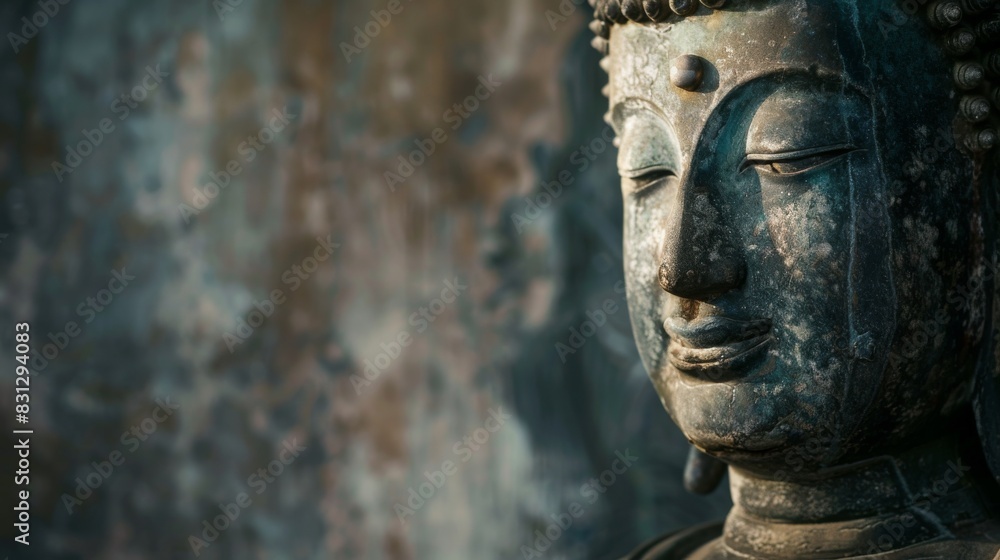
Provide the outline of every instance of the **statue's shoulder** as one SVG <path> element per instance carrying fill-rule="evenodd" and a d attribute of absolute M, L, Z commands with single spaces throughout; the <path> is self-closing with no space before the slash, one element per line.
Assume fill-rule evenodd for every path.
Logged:
<path fill-rule="evenodd" d="M 694 552 L 708 543 L 721 537 L 723 529 L 723 522 L 718 522 L 701 525 L 671 533 L 649 541 L 622 559 L 623 560 L 685 560 Z"/>

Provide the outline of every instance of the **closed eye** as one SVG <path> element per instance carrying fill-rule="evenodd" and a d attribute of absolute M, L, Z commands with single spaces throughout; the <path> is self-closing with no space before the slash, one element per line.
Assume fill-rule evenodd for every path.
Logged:
<path fill-rule="evenodd" d="M 672 177 L 676 177 L 676 173 L 671 169 L 664 167 L 652 167 L 629 172 L 621 172 L 622 176 L 632 182 L 634 186 L 633 192 L 637 193 L 664 180 Z"/>
<path fill-rule="evenodd" d="M 858 149 L 850 145 L 835 145 L 773 154 L 748 154 L 738 169 L 741 173 L 750 167 L 755 167 L 761 172 L 778 175 L 793 175 L 803 173 L 827 164 Z"/>

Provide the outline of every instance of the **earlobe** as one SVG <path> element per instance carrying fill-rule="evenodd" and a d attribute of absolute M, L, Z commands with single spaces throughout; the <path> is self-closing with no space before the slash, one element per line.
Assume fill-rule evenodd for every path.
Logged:
<path fill-rule="evenodd" d="M 728 465 L 720 460 L 703 453 L 696 448 L 691 446 L 684 473 L 684 485 L 686 490 L 692 493 L 700 495 L 707 495 L 717 489 L 728 470 Z"/>

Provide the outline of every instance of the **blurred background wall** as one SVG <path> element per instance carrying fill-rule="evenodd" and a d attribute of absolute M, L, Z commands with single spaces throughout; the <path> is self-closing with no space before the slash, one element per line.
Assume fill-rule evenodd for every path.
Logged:
<path fill-rule="evenodd" d="M 729 505 L 725 488 L 708 498 L 688 496 L 680 485 L 687 444 L 668 419 L 637 360 L 621 289 L 620 197 L 600 90 L 605 80 L 585 27 L 591 9 L 581 0 L 445 1 L 198 0 L 7 1 L 0 10 L 8 42 L 0 50 L 0 233 L 0 363 L 13 373 L 13 324 L 32 325 L 32 545 L 14 548 L 11 522 L 3 525 L 10 558 L 111 559 L 609 559 L 664 531 L 723 516 Z M 14 374 L 0 376 L 2 417 L 14 417 Z"/>

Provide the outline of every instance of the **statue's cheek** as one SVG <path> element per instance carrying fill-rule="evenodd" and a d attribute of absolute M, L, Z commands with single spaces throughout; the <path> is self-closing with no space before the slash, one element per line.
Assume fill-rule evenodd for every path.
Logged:
<path fill-rule="evenodd" d="M 662 240 L 666 234 L 667 220 L 672 208 L 672 201 L 675 191 L 671 188 L 648 193 L 641 196 L 626 195 L 624 200 L 625 216 L 625 269 L 637 289 L 647 291 L 651 294 L 657 294 L 662 291 L 656 283 L 657 271 L 661 258 Z"/>
<path fill-rule="evenodd" d="M 846 266 L 850 251 L 849 229 L 852 222 L 849 204 L 849 182 L 843 170 L 832 167 L 825 170 L 788 177 L 761 177 L 762 219 L 751 236 L 760 260 L 791 283 L 825 290 L 839 290 L 846 278 Z M 761 239 L 762 229 L 767 232 L 766 239 Z"/>
<path fill-rule="evenodd" d="M 662 365 L 664 340 L 665 334 L 662 327 L 663 315 L 662 310 L 668 296 L 656 282 L 661 240 L 665 233 L 665 216 L 669 211 L 669 198 L 657 192 L 655 196 L 635 197 L 626 196 L 624 203 L 625 215 L 624 263 L 629 311 L 633 326 L 634 334 L 646 367 L 651 371 L 657 371 Z"/>

